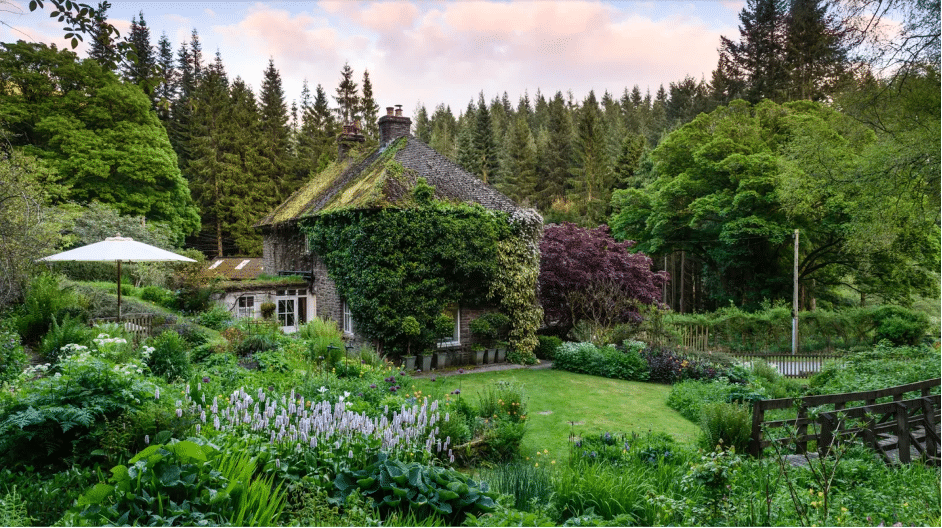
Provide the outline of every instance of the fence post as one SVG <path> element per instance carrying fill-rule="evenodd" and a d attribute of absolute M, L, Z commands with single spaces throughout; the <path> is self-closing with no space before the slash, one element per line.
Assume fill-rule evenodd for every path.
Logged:
<path fill-rule="evenodd" d="M 764 420 L 764 411 L 763 404 L 764 400 L 759 400 L 754 403 L 753 408 L 752 431 L 749 447 L 749 451 L 752 456 L 757 458 L 761 456 L 762 452 L 761 443 L 762 436 L 761 425 Z"/>
<path fill-rule="evenodd" d="M 940 452 L 938 439 L 936 435 L 935 410 L 932 404 L 932 400 L 928 397 L 922 397 L 922 409 L 924 414 L 926 450 L 927 458 L 927 463 L 931 457 L 938 457 Z"/>
<path fill-rule="evenodd" d="M 799 454 L 803 454 L 807 452 L 807 440 L 806 438 L 808 431 L 807 410 L 803 403 L 799 408 L 796 421 L 796 447 Z"/>
<path fill-rule="evenodd" d="M 905 405 L 899 402 L 895 402 L 897 430 L 897 443 L 899 460 L 903 463 L 911 463 L 909 426 L 907 409 Z"/>

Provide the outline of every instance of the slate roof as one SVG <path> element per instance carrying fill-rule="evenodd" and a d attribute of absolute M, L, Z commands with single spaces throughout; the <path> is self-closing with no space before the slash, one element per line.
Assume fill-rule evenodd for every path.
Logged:
<path fill-rule="evenodd" d="M 229 280 L 248 280 L 257 278 L 264 272 L 263 262 L 263 258 L 230 257 L 232 258 L 218 258 L 212 259 L 207 262 L 207 266 L 203 271 L 204 275 L 210 277 L 217 277 Z"/>
<path fill-rule="evenodd" d="M 270 226 L 337 210 L 350 209 L 373 209 L 408 205 L 412 199 L 412 189 L 419 178 L 425 178 L 428 184 L 435 188 L 435 197 L 440 200 L 479 204 L 488 209 L 511 213 L 521 209 L 513 201 L 413 136 L 405 136 L 397 139 L 386 146 L 367 153 L 356 159 L 333 163 L 303 186 L 256 225 Z"/>

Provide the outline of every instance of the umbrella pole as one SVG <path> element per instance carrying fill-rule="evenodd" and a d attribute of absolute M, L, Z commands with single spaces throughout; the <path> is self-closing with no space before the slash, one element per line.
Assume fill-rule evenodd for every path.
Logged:
<path fill-rule="evenodd" d="M 117 260 L 117 299 L 118 303 L 117 316 L 117 320 L 120 325 L 121 319 L 121 260 Z"/>

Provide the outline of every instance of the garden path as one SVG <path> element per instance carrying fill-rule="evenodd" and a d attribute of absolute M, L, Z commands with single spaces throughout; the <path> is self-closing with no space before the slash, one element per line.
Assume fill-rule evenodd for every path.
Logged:
<path fill-rule="evenodd" d="M 538 370 L 552 368 L 552 361 L 545 360 L 541 360 L 537 364 L 531 365 L 522 365 L 510 363 L 501 363 L 481 365 L 460 366 L 448 367 L 442 370 L 433 369 L 428 372 L 416 372 L 410 375 L 414 378 L 424 378 L 433 376 L 444 377 L 459 374 L 459 368 L 465 374 L 522 369 Z"/>

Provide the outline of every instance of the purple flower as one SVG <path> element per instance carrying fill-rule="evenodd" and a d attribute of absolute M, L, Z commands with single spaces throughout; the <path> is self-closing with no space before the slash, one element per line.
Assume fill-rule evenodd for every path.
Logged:
<path fill-rule="evenodd" d="M 377 388 L 377 385 L 375 383 L 370 385 L 370 388 L 373 389 Z"/>
<path fill-rule="evenodd" d="M 407 374 L 403 371 L 402 371 L 398 374 L 401 376 L 405 376 Z"/>
<path fill-rule="evenodd" d="M 432 376 L 434 377 L 431 377 L 431 382 L 435 382 L 436 381 L 436 377 Z"/>
<path fill-rule="evenodd" d="M 205 383 L 209 383 L 210 381 L 210 377 L 206 376 L 205 375 L 202 379 L 202 382 Z"/>
<path fill-rule="evenodd" d="M 459 368 L 458 371 L 459 374 L 463 374 L 464 372 L 465 371 L 461 368 Z"/>
<path fill-rule="evenodd" d="M 394 387 L 390 387 L 390 392 L 396 392 L 397 388 L 396 386 L 392 386 Z"/>
<path fill-rule="evenodd" d="M 456 389 L 450 394 L 454 394 L 457 395 L 461 393 L 460 389 Z"/>
<path fill-rule="evenodd" d="M 149 445 L 150 440 L 149 435 L 145 435 L 144 439 L 145 443 L 145 445 Z"/>

